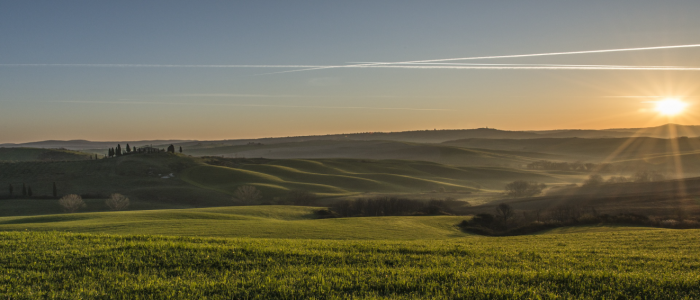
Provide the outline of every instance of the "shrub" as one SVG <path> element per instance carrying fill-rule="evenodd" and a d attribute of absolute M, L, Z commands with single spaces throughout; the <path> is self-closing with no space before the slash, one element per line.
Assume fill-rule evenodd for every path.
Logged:
<path fill-rule="evenodd" d="M 237 189 L 234 193 L 233 200 L 242 204 L 249 204 L 247 205 L 255 204 L 258 200 L 262 198 L 261 194 L 259 190 L 253 186 L 245 185 L 247 186 L 242 186 Z"/>
<path fill-rule="evenodd" d="M 129 198 L 128 198 L 123 195 L 117 193 L 110 195 L 110 198 L 105 201 L 105 203 L 110 209 L 111 210 L 115 211 L 122 210 L 126 209 L 129 205 L 130 203 Z"/>
<path fill-rule="evenodd" d="M 82 199 L 82 197 L 78 195 L 74 194 L 70 194 L 65 196 L 60 199 L 59 200 L 59 204 L 61 205 L 65 212 L 72 213 L 77 211 L 78 209 L 86 207 L 86 205 Z"/>
<path fill-rule="evenodd" d="M 530 182 L 522 180 L 518 180 L 510 183 L 505 186 L 506 191 L 508 196 L 515 197 L 525 197 L 534 196 L 540 194 L 546 186 L 545 184 L 539 184 L 535 182 Z"/>

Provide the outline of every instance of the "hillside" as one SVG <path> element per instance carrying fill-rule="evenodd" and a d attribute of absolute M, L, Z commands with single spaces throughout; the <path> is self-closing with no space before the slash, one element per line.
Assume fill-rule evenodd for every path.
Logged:
<path fill-rule="evenodd" d="M 498 200 L 471 208 L 472 212 L 481 212 L 494 213 L 496 205 L 506 202 L 519 212 L 529 212 L 538 211 L 545 213 L 562 208 L 574 211 L 579 214 L 609 214 L 630 213 L 654 217 L 680 219 L 700 215 L 700 178 L 688 178 L 680 180 L 671 180 L 637 183 L 632 182 L 624 183 L 611 183 L 585 187 L 563 187 L 551 190 L 545 196 Z"/>
<path fill-rule="evenodd" d="M 20 148 L 0 148 L 0 162 L 14 162 L 37 161 L 74 161 L 89 160 L 94 157 L 90 154 L 67 150 L 53 149 L 27 148 L 24 147 Z"/>
<path fill-rule="evenodd" d="M 511 131 L 488 128 L 465 129 L 421 130 L 398 132 L 371 132 L 282 137 L 273 137 L 246 139 L 234 139 L 211 141 L 177 140 L 112 141 L 108 142 L 79 140 L 62 141 L 54 140 L 24 143 L 10 143 L 0 144 L 0 147 L 62 148 L 74 150 L 88 150 L 92 152 L 102 154 L 108 148 L 113 147 L 117 144 L 136 146 L 152 145 L 159 148 L 164 148 L 171 144 L 191 149 L 218 146 L 242 146 L 252 143 L 272 144 L 305 142 L 312 141 L 333 141 L 337 142 L 360 141 L 389 141 L 419 143 L 439 143 L 456 140 L 467 139 L 514 139 L 567 138 L 615 138 L 638 137 L 668 138 L 685 136 L 690 137 L 700 137 L 700 126 L 671 124 L 646 128 L 628 128 L 597 130 L 566 129 L 558 130 L 524 131 Z"/>
<path fill-rule="evenodd" d="M 562 156 L 570 160 L 578 159 L 578 160 L 599 162 L 605 160 L 612 162 L 634 159 L 643 159 L 648 157 L 678 153 L 686 153 L 690 154 L 700 152 L 700 138 L 689 138 L 667 139 L 643 137 L 635 138 L 597 138 L 593 139 L 575 138 L 553 138 L 518 140 L 508 139 L 468 139 L 445 142 L 441 145 L 469 148 L 479 148 L 503 151 L 521 151 L 543 153 Z"/>
<path fill-rule="evenodd" d="M 453 225 L 465 218 L 456 216 L 408 217 L 330 219 L 316 219 L 313 212 L 319 208 L 290 206 L 239 206 L 230 207 L 114 212 L 84 213 L 19 217 L 0 217 L 0 230 L 64 231 L 90 233 L 164 235 L 177 236 L 238 237 L 271 238 L 318 239 L 361 239 L 365 240 L 382 239 L 404 240 L 411 239 L 441 239 L 467 236 Z"/>
<path fill-rule="evenodd" d="M 559 159 L 559 155 L 537 153 L 517 150 L 513 151 L 473 149 L 436 144 L 425 144 L 390 141 L 308 141 L 304 142 L 265 144 L 255 144 L 235 146 L 228 146 L 202 143 L 196 146 L 186 148 L 185 153 L 197 156 L 254 157 L 281 159 L 293 158 L 298 159 L 341 158 L 368 159 L 389 159 L 420 160 L 460 166 L 498 166 L 519 168 L 532 161 L 540 159 Z"/>
<path fill-rule="evenodd" d="M 14 185 L 15 198 L 19 197 L 22 185 L 31 186 L 36 201 L 49 201 L 51 209 L 39 210 L 43 213 L 59 213 L 58 208 L 51 198 L 53 182 L 57 185 L 59 195 L 80 194 L 87 199 L 93 199 L 102 210 L 107 209 L 98 199 L 104 199 L 112 193 L 124 194 L 134 201 L 134 209 L 199 207 L 232 205 L 231 198 L 237 188 L 243 185 L 255 185 L 262 193 L 264 203 L 274 202 L 275 197 L 285 197 L 291 190 L 302 190 L 316 193 L 322 197 L 360 195 L 364 193 L 430 193 L 436 191 L 446 191 L 459 194 L 466 194 L 480 190 L 500 190 L 508 182 L 521 179 L 549 183 L 564 183 L 571 180 L 565 177 L 548 175 L 544 173 L 496 167 L 460 167 L 422 161 L 401 160 L 329 159 L 303 160 L 196 158 L 178 154 L 154 153 L 150 154 L 134 154 L 113 158 L 94 160 L 51 162 L 26 162 L 0 163 L 0 198 L 10 198 L 8 185 Z M 21 214 L 29 214 L 21 209 L 15 209 L 10 203 L 0 199 L 0 205 L 8 204 L 3 210 Z"/>

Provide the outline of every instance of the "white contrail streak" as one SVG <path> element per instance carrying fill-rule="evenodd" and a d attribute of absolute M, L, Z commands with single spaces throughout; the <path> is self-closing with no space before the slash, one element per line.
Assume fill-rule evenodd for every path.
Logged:
<path fill-rule="evenodd" d="M 650 67 L 655 68 L 686 68 L 683 66 L 646 66 L 624 65 L 582 65 L 560 64 L 490 64 L 468 63 L 398 63 L 394 65 L 423 65 L 427 66 L 434 65 L 462 66 L 534 66 L 557 67 L 605 67 L 628 68 Z M 355 62 L 355 64 L 379 64 L 381 63 L 375 62 Z"/>
<path fill-rule="evenodd" d="M 388 65 L 418 63 L 443 62 L 446 61 L 469 60 L 489 59 L 508 58 L 536 57 L 543 56 L 573 55 L 578 54 L 608 53 L 613 52 L 641 51 L 648 50 L 673 49 L 682 48 L 689 48 L 700 47 L 700 44 L 693 44 L 689 45 L 662 46 L 650 47 L 626 48 L 615 49 L 595 50 L 560 52 L 556 52 L 532 54 L 509 55 L 493 56 L 481 56 L 473 57 L 453 58 L 441 59 L 425 60 L 396 62 L 387 62 L 342 66 L 333 66 L 309 68 L 298 70 L 294 70 L 261 74 L 258 75 L 278 74 L 296 72 L 335 68 L 342 68 L 363 66 Z"/>
<path fill-rule="evenodd" d="M 385 110 L 399 110 L 422 111 L 449 111 L 453 109 L 412 108 L 390 107 L 364 107 L 354 106 L 350 107 L 328 106 L 305 106 L 283 105 L 246 104 L 211 103 L 183 103 L 161 102 L 145 102 L 123 101 L 82 101 L 73 100 L 69 101 L 50 101 L 53 103 L 69 103 L 92 104 L 130 104 L 153 105 L 180 105 L 203 106 L 225 106 L 248 107 L 271 107 L 294 108 L 312 108 L 335 109 L 362 109 Z"/>
<path fill-rule="evenodd" d="M 333 67 L 331 66 L 307 65 L 184 65 L 162 64 L 0 64 L 0 67 L 108 67 L 131 68 L 137 67 L 154 68 L 302 68 L 325 67 Z"/>
<path fill-rule="evenodd" d="M 465 69 L 488 70 L 648 70 L 671 71 L 700 71 L 700 67 L 648 67 L 644 66 L 634 67 L 581 67 L 573 66 L 569 67 L 565 66 L 489 66 L 466 66 L 454 65 L 436 66 L 426 65 L 424 66 L 418 65 L 357 65 L 352 68 L 387 68 L 410 69 Z M 275 73 L 267 73 L 271 75 Z"/>

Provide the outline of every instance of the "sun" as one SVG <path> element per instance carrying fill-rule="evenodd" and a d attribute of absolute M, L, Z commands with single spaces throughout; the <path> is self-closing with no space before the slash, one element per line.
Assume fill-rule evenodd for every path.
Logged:
<path fill-rule="evenodd" d="M 663 115 L 672 116 L 677 115 L 683 112 L 687 105 L 686 103 L 677 99 L 673 98 L 668 98 L 656 102 L 655 109 L 656 111 Z"/>

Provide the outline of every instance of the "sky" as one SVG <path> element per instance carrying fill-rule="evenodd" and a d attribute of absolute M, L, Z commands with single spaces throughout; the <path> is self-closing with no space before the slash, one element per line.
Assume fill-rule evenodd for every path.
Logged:
<path fill-rule="evenodd" d="M 189 1 L 0 1 L 0 143 L 81 139 L 100 141 L 161 139 L 188 139 L 209 140 L 363 132 L 492 127 L 506 130 L 589 129 L 645 127 L 669 123 L 698 124 L 697 106 L 700 84 L 700 1 L 605 0 L 573 1 Z M 689 104 L 685 112 L 675 117 L 660 116 L 653 108 L 654 101 L 676 97 Z M 674 46 L 695 46 L 643 50 L 495 58 L 484 57 Z"/>

